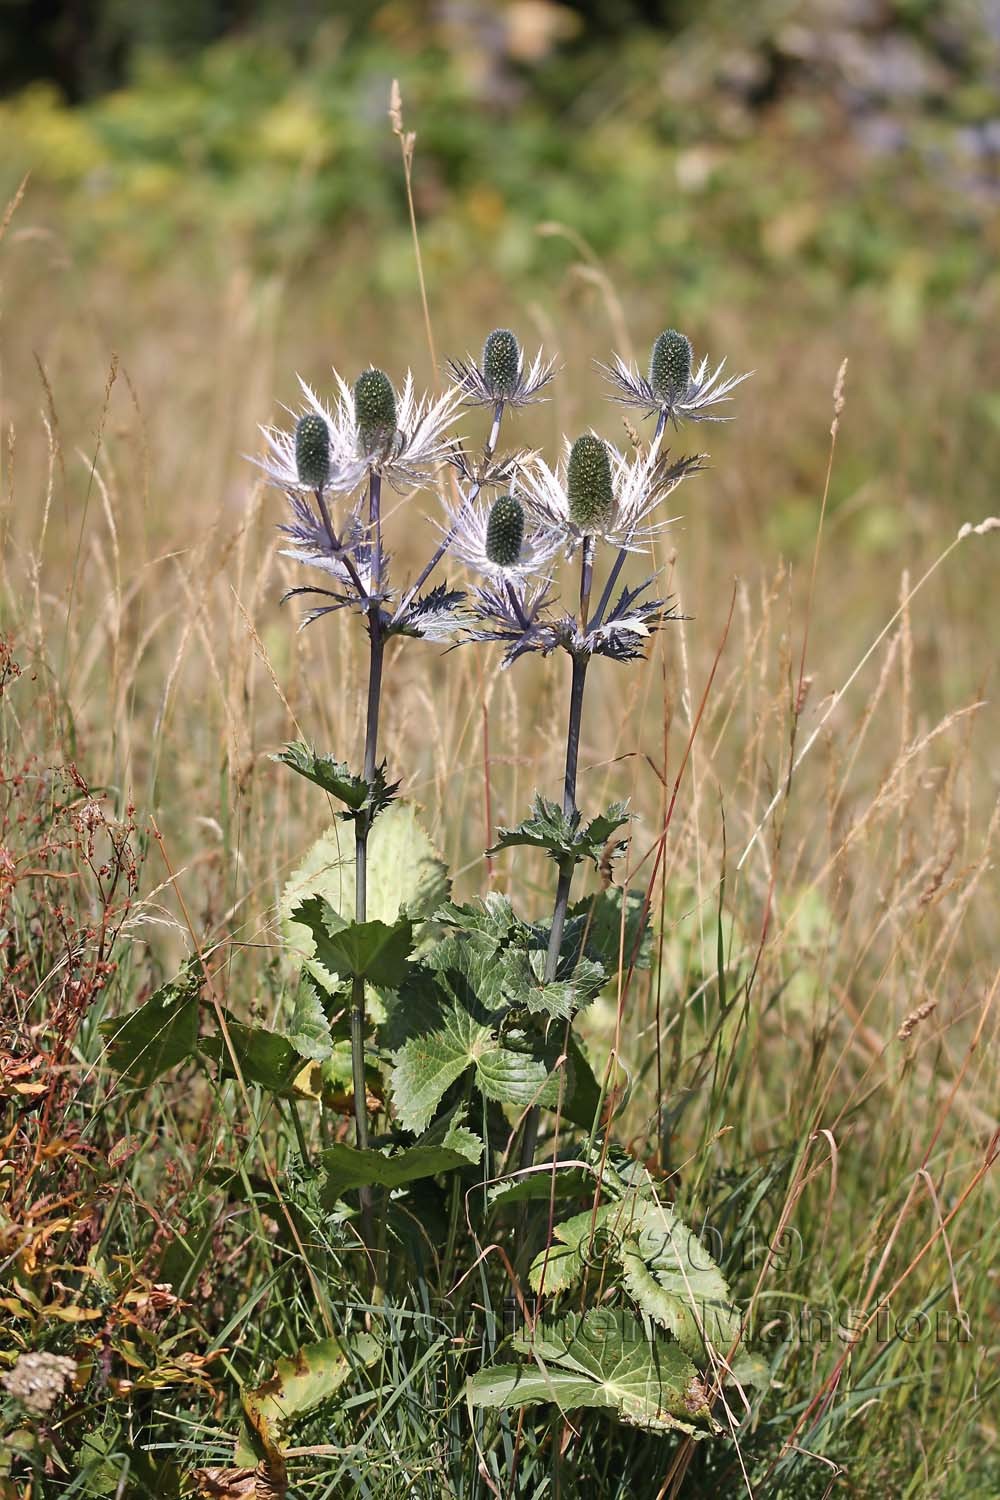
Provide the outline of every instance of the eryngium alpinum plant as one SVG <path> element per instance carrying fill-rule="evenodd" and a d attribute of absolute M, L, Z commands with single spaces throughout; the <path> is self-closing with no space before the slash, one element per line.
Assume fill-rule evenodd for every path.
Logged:
<path fill-rule="evenodd" d="M 640 658 L 651 635 L 678 617 L 651 577 L 632 585 L 619 582 L 627 557 L 645 554 L 670 519 L 672 492 L 703 467 L 704 454 L 674 455 L 661 445 L 667 424 L 712 418 L 738 381 L 694 365 L 689 339 L 668 329 L 653 344 L 647 380 L 617 360 L 607 371 L 615 396 L 655 417 L 652 433 L 626 453 L 592 430 L 567 439 L 553 467 L 538 454 L 500 448 L 506 414 L 546 395 L 554 364 L 527 360 L 513 331 L 497 328 L 486 337 L 481 357 L 450 362 L 451 386 L 440 397 L 416 397 L 409 374 L 399 387 L 383 370 L 365 368 L 350 385 L 337 374 L 329 406 L 303 384 L 303 407 L 287 427 L 265 429 L 263 469 L 289 501 L 285 552 L 315 576 L 289 593 L 309 600 L 306 624 L 339 612 L 356 616 L 368 637 L 368 675 L 363 758 L 357 767 L 298 742 L 277 757 L 341 802 L 354 831 L 353 910 L 340 910 L 320 882 L 297 894 L 289 915 L 311 944 L 311 956 L 298 955 L 312 1054 L 330 1058 L 349 1038 L 355 1145 L 329 1144 L 319 1169 L 321 1202 L 357 1223 L 380 1307 L 407 1296 L 394 1247 L 413 1240 L 402 1227 L 444 1183 L 442 1288 L 462 1284 L 473 1263 L 457 1264 L 462 1218 L 476 1245 L 508 1242 L 507 1265 L 548 1303 L 543 1350 L 523 1331 L 509 1345 L 528 1361 L 500 1362 L 495 1333 L 484 1346 L 487 1363 L 469 1374 L 469 1400 L 483 1412 L 544 1402 L 601 1406 L 650 1431 L 715 1432 L 721 1375 L 749 1357 L 740 1345 L 741 1323 L 720 1270 L 661 1198 L 648 1170 L 613 1146 L 606 1133 L 607 1070 L 594 1070 L 572 1028 L 578 1012 L 621 973 L 649 963 L 648 899 L 608 883 L 600 896 L 571 903 L 576 867 L 590 861 L 607 877 L 625 845 L 626 803 L 583 814 L 576 793 L 588 670 L 595 655 L 627 665 Z M 565 653 L 570 662 L 562 797 L 536 796 L 524 822 L 501 830 L 491 853 L 524 846 L 545 850 L 556 867 L 551 911 L 532 916 L 495 891 L 467 904 L 422 898 L 397 847 L 401 771 L 378 756 L 379 719 L 390 644 L 396 638 L 501 645 L 503 669 L 529 653 Z M 383 525 L 382 484 L 434 489 L 445 465 L 452 465 L 458 498 L 443 506 L 437 538 L 415 580 L 396 582 Z M 394 902 L 373 919 L 366 901 L 369 861 L 392 858 Z M 482 450 L 469 452 L 453 431 L 460 413 L 478 405 L 492 418 Z M 585 1212 L 553 1222 L 564 1179 L 580 1197 L 581 1174 L 592 1200 Z M 545 1225 L 523 1215 L 509 1228 L 503 1210 L 534 1197 L 552 1205 Z M 572 566 L 574 607 L 561 604 L 556 579 L 565 562 Z M 461 588 L 431 578 L 446 559 L 464 570 Z M 563 1307 L 572 1292 L 583 1318 Z M 629 1379 L 610 1382 L 626 1362 Z"/>

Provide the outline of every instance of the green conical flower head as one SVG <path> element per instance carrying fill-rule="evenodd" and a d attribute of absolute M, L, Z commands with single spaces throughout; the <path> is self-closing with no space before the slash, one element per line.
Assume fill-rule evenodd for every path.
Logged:
<path fill-rule="evenodd" d="M 295 430 L 295 454 L 298 477 L 301 483 L 315 489 L 324 487 L 329 477 L 330 459 L 330 444 L 327 424 L 318 414 L 310 413 L 301 417 L 297 422 Z"/>
<path fill-rule="evenodd" d="M 491 507 L 487 523 L 485 550 L 489 561 L 499 567 L 512 568 L 518 563 L 523 542 L 525 518 L 522 504 L 515 496 L 508 494 L 497 499 Z"/>
<path fill-rule="evenodd" d="M 354 405 L 360 440 L 365 453 L 370 455 L 386 447 L 396 430 L 397 412 L 395 392 L 391 382 L 384 372 L 375 368 L 369 368 L 360 374 L 354 385 Z"/>
<path fill-rule="evenodd" d="M 486 339 L 483 352 L 482 369 L 487 382 L 494 395 L 499 398 L 510 398 L 517 388 L 520 365 L 520 348 L 516 337 L 510 329 L 494 329 Z"/>
<path fill-rule="evenodd" d="M 662 401 L 673 401 L 687 390 L 691 375 L 692 361 L 692 344 L 686 336 L 670 328 L 660 333 L 653 346 L 650 362 L 649 383 L 658 399 Z"/>
<path fill-rule="evenodd" d="M 579 437 L 572 446 L 567 467 L 567 491 L 570 519 L 584 532 L 600 531 L 611 522 L 614 509 L 614 499 L 609 455 L 605 443 L 593 434 L 586 434 Z"/>

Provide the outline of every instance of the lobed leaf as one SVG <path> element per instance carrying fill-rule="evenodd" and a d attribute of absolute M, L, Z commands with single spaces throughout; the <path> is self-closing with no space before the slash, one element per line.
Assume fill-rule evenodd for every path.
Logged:
<path fill-rule="evenodd" d="M 602 1308 L 591 1308 L 581 1318 L 571 1315 L 555 1324 L 539 1325 L 535 1332 L 514 1338 L 514 1348 L 535 1358 L 533 1364 L 495 1366 L 476 1373 L 468 1382 L 467 1393 L 472 1406 L 508 1409 L 546 1402 L 557 1405 L 563 1412 L 582 1407 L 608 1410 L 622 1421 L 658 1434 L 677 1429 L 698 1437 L 717 1429 L 707 1405 L 707 1392 L 690 1360 L 676 1343 L 650 1338 L 643 1326 L 628 1313 Z"/>
<path fill-rule="evenodd" d="M 391 925 L 378 919 L 364 922 L 345 922 L 326 900 L 314 895 L 296 906 L 291 914 L 293 920 L 305 926 L 313 936 L 316 959 L 326 970 L 343 978 L 362 978 L 377 986 L 397 989 L 406 978 L 413 937 L 413 926 L 409 917 L 401 916 Z"/>
<path fill-rule="evenodd" d="M 393 799 L 400 783 L 389 784 L 386 779 L 384 765 L 377 769 L 372 782 L 351 772 L 348 764 L 334 760 L 330 755 L 318 755 L 307 743 L 299 741 L 287 745 L 284 750 L 272 757 L 275 761 L 286 765 L 346 805 L 349 811 L 341 816 L 350 818 L 366 812 L 373 820 Z"/>
<path fill-rule="evenodd" d="M 625 802 L 617 802 L 582 827 L 580 815 L 577 811 L 567 816 L 558 804 L 536 794 L 529 817 L 513 828 L 499 828 L 497 842 L 488 852 L 492 854 L 511 847 L 530 846 L 545 849 L 558 864 L 567 861 L 576 863 L 589 858 L 598 866 L 607 853 L 606 847 L 612 834 L 630 818 Z M 610 853 L 613 858 L 624 846 L 625 840 L 621 839 Z"/>

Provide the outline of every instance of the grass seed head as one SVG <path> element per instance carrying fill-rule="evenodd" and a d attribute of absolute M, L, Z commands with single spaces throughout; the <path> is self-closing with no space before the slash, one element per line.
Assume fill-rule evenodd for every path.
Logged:
<path fill-rule="evenodd" d="M 660 333 L 653 346 L 650 362 L 649 382 L 655 395 L 662 401 L 672 401 L 686 391 L 691 378 L 692 362 L 692 344 L 686 336 L 673 329 L 669 329 Z"/>
<path fill-rule="evenodd" d="M 498 498 L 491 507 L 487 525 L 485 549 L 488 560 L 499 567 L 510 568 L 516 566 L 520 558 L 524 535 L 525 518 L 522 504 L 515 496 L 508 494 Z"/>
<path fill-rule="evenodd" d="M 360 440 L 365 453 L 372 454 L 384 448 L 395 433 L 397 422 L 397 409 L 395 391 L 387 375 L 379 369 L 369 368 L 359 375 L 354 386 L 354 396 L 355 414 Z"/>
<path fill-rule="evenodd" d="M 324 487 L 328 481 L 330 466 L 330 440 L 326 423 L 318 414 L 309 413 L 299 418 L 295 430 L 295 454 L 298 477 L 302 484 L 317 489 Z"/>
<path fill-rule="evenodd" d="M 610 524 L 614 509 L 614 498 L 610 462 L 606 444 L 593 434 L 583 434 L 573 443 L 569 458 L 567 472 L 567 494 L 570 518 L 582 532 L 600 531 Z"/>

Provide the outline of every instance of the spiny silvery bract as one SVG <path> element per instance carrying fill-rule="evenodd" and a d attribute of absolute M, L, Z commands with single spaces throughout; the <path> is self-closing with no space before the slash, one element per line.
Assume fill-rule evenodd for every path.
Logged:
<path fill-rule="evenodd" d="M 338 396 L 331 408 L 327 408 L 307 386 L 303 387 L 310 409 L 326 420 L 330 434 L 331 466 L 352 480 L 338 487 L 353 488 L 364 480 L 369 470 L 376 471 L 398 487 L 421 484 L 449 455 L 452 449 L 446 434 L 456 415 L 460 402 L 460 393 L 452 387 L 439 397 L 415 396 L 412 375 L 408 372 L 401 389 L 394 387 L 386 374 L 373 368 L 362 372 L 353 388 L 334 370 Z"/>
<path fill-rule="evenodd" d="M 540 529 L 517 495 L 508 494 L 500 497 L 490 505 L 481 500 L 452 511 L 446 519 L 450 553 L 482 577 L 490 579 L 522 579 L 542 571 L 559 546 L 559 540 L 548 530 Z"/>
<path fill-rule="evenodd" d="M 364 476 L 366 469 L 356 452 L 353 412 L 345 409 L 342 402 L 333 410 L 327 409 L 311 389 L 300 379 L 300 385 L 306 400 L 306 411 L 296 418 L 292 431 L 267 425 L 260 428 L 268 448 L 264 458 L 253 458 L 273 483 L 290 494 L 304 490 L 323 488 L 343 493 L 353 490 Z M 326 464 L 324 469 L 324 430 Z"/>
<path fill-rule="evenodd" d="M 315 413 L 307 413 L 299 418 L 295 430 L 295 454 L 298 477 L 301 484 L 314 489 L 322 489 L 326 486 L 330 470 L 330 439 L 326 422 Z"/>
<path fill-rule="evenodd" d="M 612 485 L 610 460 L 606 444 L 594 434 L 584 434 L 576 439 L 571 448 L 567 465 L 566 488 L 569 518 L 581 533 L 599 535 L 606 531 L 612 519 L 615 501 Z"/>
<path fill-rule="evenodd" d="M 362 372 L 355 382 L 353 390 L 355 416 L 360 442 L 366 454 L 371 455 L 386 449 L 394 438 L 397 426 L 397 409 L 395 391 L 387 375 L 381 370 L 371 367 Z"/>
<path fill-rule="evenodd" d="M 541 532 L 550 536 L 571 555 L 587 535 L 627 550 L 641 550 L 673 517 L 653 520 L 653 511 L 689 475 L 703 468 L 703 454 L 672 459 L 669 453 L 653 450 L 627 458 L 613 446 L 590 434 L 591 440 L 584 449 L 565 442 L 562 462 L 553 470 L 540 458 L 523 468 L 521 484 L 525 503 Z M 606 506 L 604 462 L 593 442 L 603 449 L 610 476 L 611 504 Z M 573 462 L 574 449 L 588 462 Z"/>
<path fill-rule="evenodd" d="M 649 382 L 653 391 L 661 401 L 674 402 L 678 396 L 687 391 L 691 376 L 693 351 L 690 338 L 671 328 L 661 333 L 654 343 L 650 359 Z"/>
<path fill-rule="evenodd" d="M 543 398 L 538 393 L 552 378 L 554 361 L 543 364 L 540 349 L 529 369 L 525 369 L 524 354 L 514 333 L 508 329 L 495 329 L 487 337 L 479 365 L 470 355 L 465 361 L 449 360 L 449 369 L 466 405 L 497 405 L 503 403 L 518 407 Z"/>
<path fill-rule="evenodd" d="M 661 333 L 653 345 L 648 379 L 616 354 L 610 367 L 598 362 L 598 368 L 615 388 L 614 399 L 625 405 L 641 408 L 648 415 L 658 411 L 666 420 L 717 421 L 728 419 L 708 409 L 730 399 L 730 392 L 753 372 L 721 379 L 725 359 L 709 374 L 707 357 L 694 370 L 690 340 L 675 330 L 669 329 Z"/>

